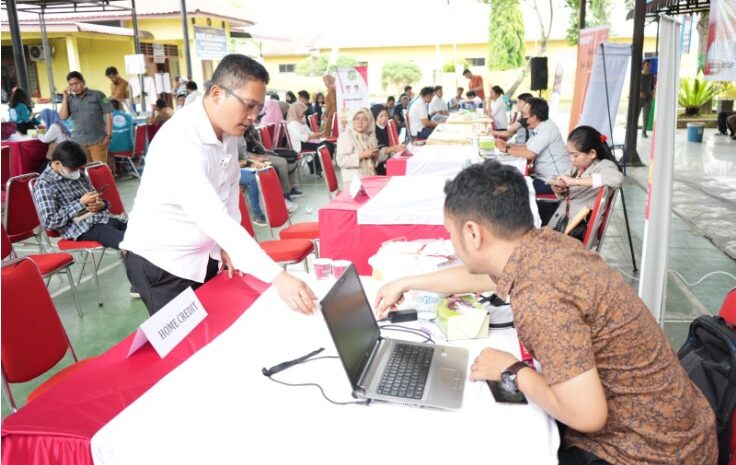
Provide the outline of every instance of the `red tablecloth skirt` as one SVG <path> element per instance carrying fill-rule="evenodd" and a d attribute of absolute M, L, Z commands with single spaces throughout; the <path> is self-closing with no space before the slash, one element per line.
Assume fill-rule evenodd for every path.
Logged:
<path fill-rule="evenodd" d="M 407 162 L 410 157 L 400 156 L 389 158 L 386 162 L 386 176 L 405 176 L 407 168 Z"/>
<path fill-rule="evenodd" d="M 2 144 L 10 147 L 10 157 L 9 176 L 12 177 L 27 173 L 38 172 L 42 163 L 46 158 L 46 154 L 48 150 L 48 145 L 37 139 L 30 139 L 21 141 L 3 141 Z"/>
<path fill-rule="evenodd" d="M 162 360 L 149 343 L 127 359 L 127 355 L 133 338 L 132 334 L 105 353 L 95 358 L 64 381 L 5 419 L 2 425 L 2 465 L 31 464 L 92 465 L 90 442 L 94 434 L 170 372 L 228 328 L 258 297 L 268 286 L 251 277 L 229 279 L 222 273 L 196 291 L 197 295 L 208 313 L 207 317 L 173 350 Z"/>
<path fill-rule="evenodd" d="M 449 238 L 449 233 L 443 225 L 409 225 L 405 224 L 381 225 L 357 225 L 357 209 L 369 200 L 368 196 L 361 194 L 355 201 L 346 190 L 319 210 L 320 236 L 320 257 L 351 260 L 355 265 L 360 275 L 368 275 L 372 274 L 372 269 L 368 263 L 368 259 L 375 254 L 383 243 L 389 240 L 402 237 L 408 240 L 424 239 Z M 391 177 L 366 177 L 361 180 L 368 191 L 379 190 L 388 183 Z"/>

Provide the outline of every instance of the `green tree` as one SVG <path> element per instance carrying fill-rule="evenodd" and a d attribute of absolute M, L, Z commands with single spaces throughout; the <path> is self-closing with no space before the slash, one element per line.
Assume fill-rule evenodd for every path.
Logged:
<path fill-rule="evenodd" d="M 418 65 L 413 62 L 405 62 L 393 62 L 387 63 L 383 66 L 381 75 L 382 83 L 384 90 L 390 86 L 400 87 L 413 84 L 417 82 L 421 79 L 422 73 Z"/>
<path fill-rule="evenodd" d="M 586 28 L 601 26 L 610 24 L 610 17 L 614 4 L 614 0 L 588 0 L 586 3 L 586 18 L 585 22 Z M 579 16 L 580 0 L 565 0 L 566 5 L 570 10 L 568 27 L 566 31 L 566 36 L 567 42 L 571 45 L 577 45 L 579 36 Z M 626 8 L 633 8 L 633 0 L 625 0 Z"/>
<path fill-rule="evenodd" d="M 448 73 L 454 73 L 456 70 L 456 64 L 454 60 L 451 60 L 443 65 L 442 71 Z M 460 58 L 458 61 L 463 69 L 467 69 L 470 67 L 470 63 L 465 59 Z"/>
<path fill-rule="evenodd" d="M 525 65 L 525 31 L 518 0 L 483 0 L 483 2 L 491 5 L 490 11 L 489 34 L 489 53 L 488 68 L 492 70 L 504 71 L 521 67 Z"/>
<path fill-rule="evenodd" d="M 337 66 L 333 65 L 328 66 L 329 58 L 329 54 L 323 53 L 315 57 L 307 57 L 296 64 L 295 70 L 296 74 L 303 76 L 320 76 L 324 74 L 328 71 L 330 72 L 334 71 L 336 67 L 351 67 L 356 65 L 357 61 L 355 58 L 345 55 L 338 55 L 337 62 Z"/>

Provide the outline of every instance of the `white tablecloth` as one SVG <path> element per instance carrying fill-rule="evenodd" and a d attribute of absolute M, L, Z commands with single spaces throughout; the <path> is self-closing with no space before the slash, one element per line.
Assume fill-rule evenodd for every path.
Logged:
<path fill-rule="evenodd" d="M 97 433 L 91 443 L 93 458 L 97 465 L 286 463 L 355 464 L 395 463 L 458 464 L 482 463 L 555 464 L 559 438 L 555 422 L 536 405 L 504 405 L 495 403 L 485 382 L 467 382 L 463 407 L 459 412 L 444 412 L 384 404 L 338 406 L 327 403 L 315 387 L 287 387 L 272 382 L 261 374 L 261 369 L 301 356 L 319 347 L 325 347 L 324 356 L 337 354 L 321 315 L 307 316 L 287 310 L 272 287 L 229 329 L 164 378 Z M 341 401 L 351 401 L 350 386 L 339 359 L 322 359 L 289 369 L 273 377 L 292 383 L 316 382 L 322 385 L 329 397 Z M 457 344 L 470 348 L 470 364 L 484 345 L 499 348 L 520 356 L 514 329 L 494 330 L 488 339 Z M 370 279 L 366 283 L 369 299 L 374 295 L 376 285 Z M 403 333 L 385 333 L 390 337 L 402 338 Z M 321 281 L 322 292 L 329 285 Z"/>
<path fill-rule="evenodd" d="M 385 187 L 377 194 L 357 210 L 357 222 L 362 225 L 371 224 L 395 224 L 440 225 L 444 224 L 444 187 L 447 180 L 451 177 L 439 176 L 397 176 L 391 178 Z"/>
<path fill-rule="evenodd" d="M 407 160 L 406 172 L 406 176 L 427 175 L 432 175 L 453 177 L 465 167 L 472 163 L 476 163 L 480 161 L 477 150 L 468 145 L 426 145 L 422 146 L 412 146 L 408 148 L 414 155 Z"/>

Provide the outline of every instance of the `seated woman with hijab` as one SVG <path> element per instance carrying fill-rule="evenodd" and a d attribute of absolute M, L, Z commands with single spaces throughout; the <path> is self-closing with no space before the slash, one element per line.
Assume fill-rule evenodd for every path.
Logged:
<path fill-rule="evenodd" d="M 563 232 L 568 223 L 583 209 L 592 209 L 601 186 L 607 186 L 615 189 L 620 188 L 623 182 L 623 176 L 606 142 L 606 136 L 590 126 L 579 126 L 568 135 L 567 146 L 572 166 L 569 173 L 553 178 L 550 183 L 554 192 L 561 200 L 546 226 Z M 570 234 L 580 240 L 584 237 L 586 225 L 584 220 L 580 227 L 574 228 Z M 540 208 L 540 215 L 544 215 Z"/>
<path fill-rule="evenodd" d="M 381 154 L 376 137 L 376 127 L 372 113 L 366 108 L 357 108 L 353 114 L 351 127 L 339 135 L 337 143 L 336 161 L 341 170 L 343 188 L 347 188 L 354 176 L 369 176 L 376 175 L 376 165 L 386 160 L 386 156 Z"/>
<path fill-rule="evenodd" d="M 38 113 L 37 117 L 43 124 L 46 129 L 46 133 L 38 135 L 38 139 L 44 143 L 49 144 L 46 156 L 47 160 L 51 161 L 51 156 L 54 150 L 59 143 L 69 140 L 71 137 L 71 131 L 63 122 L 57 112 L 51 109 L 45 109 Z M 43 168 L 45 169 L 45 164 Z"/>
<path fill-rule="evenodd" d="M 379 156 L 384 160 L 376 165 L 376 174 L 381 175 L 386 175 L 386 170 L 385 163 L 388 158 L 394 154 L 404 152 L 405 146 L 401 144 L 390 146 L 387 124 L 389 119 L 387 107 L 379 104 L 371 107 L 371 112 L 375 119 L 375 135 L 379 149 Z"/>
<path fill-rule="evenodd" d="M 319 132 L 312 132 L 307 125 L 305 117 L 307 110 L 307 106 L 301 102 L 296 102 L 291 104 L 286 118 L 287 124 L 287 128 L 293 150 L 299 153 L 304 151 L 309 152 L 316 152 L 321 142 L 310 142 L 310 140 L 319 139 L 321 136 Z M 322 170 L 320 163 L 316 162 L 309 165 L 311 175 L 315 173 L 315 168 L 317 176 L 321 175 Z"/>
<path fill-rule="evenodd" d="M 264 126 L 274 124 L 273 141 L 273 148 L 277 147 L 281 137 L 280 130 L 280 124 L 284 119 L 279 104 L 279 100 L 270 99 L 266 99 L 264 103 L 264 114 L 261 119 L 259 125 Z"/>

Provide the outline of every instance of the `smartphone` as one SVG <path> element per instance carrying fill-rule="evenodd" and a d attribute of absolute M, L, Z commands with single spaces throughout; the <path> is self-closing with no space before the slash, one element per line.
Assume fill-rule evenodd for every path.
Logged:
<path fill-rule="evenodd" d="M 502 388 L 500 381 L 496 381 L 486 380 L 487 383 L 495 400 L 499 403 L 522 404 L 526 404 L 528 403 L 524 395 L 520 390 L 515 393 L 510 393 Z"/>

